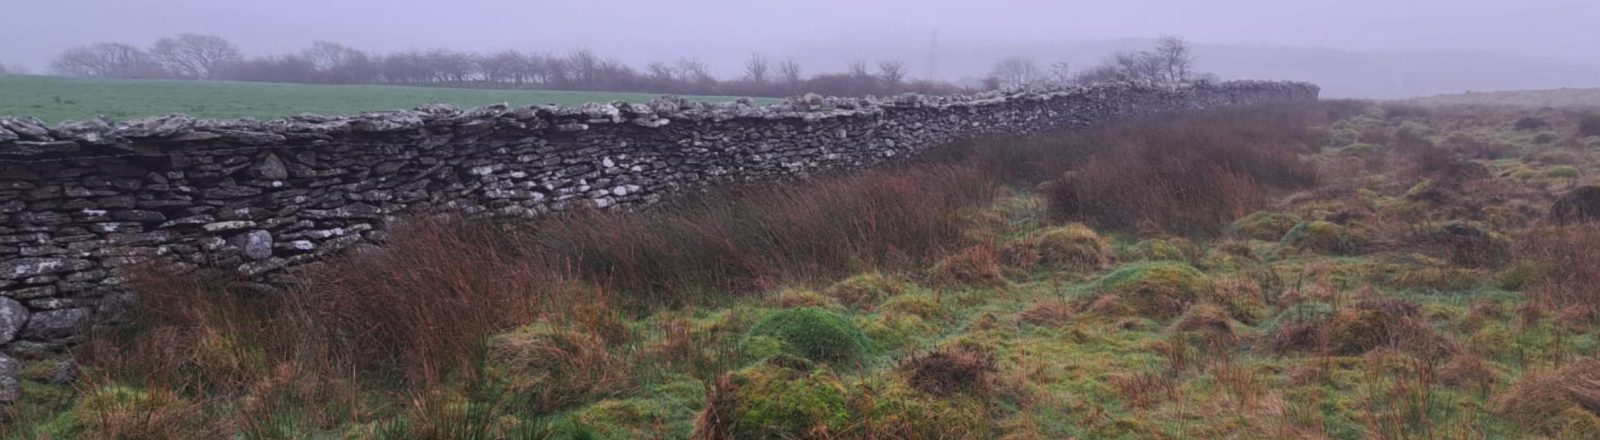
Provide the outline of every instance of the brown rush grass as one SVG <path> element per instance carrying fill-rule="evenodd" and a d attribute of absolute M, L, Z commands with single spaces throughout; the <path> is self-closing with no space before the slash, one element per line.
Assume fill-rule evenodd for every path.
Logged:
<path fill-rule="evenodd" d="M 1600 284 L 1600 224 L 1590 223 L 1564 226 L 1551 226 L 1531 229 L 1522 235 L 1516 254 L 1533 262 L 1529 294 L 1560 308 L 1575 306 L 1588 312 L 1589 316 L 1600 316 L 1600 291 L 1595 291 L 1595 286 Z"/>
<path fill-rule="evenodd" d="M 845 274 L 865 269 L 925 263 L 960 241 L 961 222 L 950 213 L 985 202 L 994 195 L 994 187 L 971 169 L 946 166 L 926 166 L 799 183 L 763 192 L 746 191 L 692 200 L 664 209 L 634 213 L 583 211 L 520 225 L 497 222 L 417 219 L 402 227 L 384 251 L 370 255 L 352 255 L 314 270 L 300 301 L 310 305 L 312 318 L 325 325 L 340 349 L 372 368 L 397 365 L 407 378 L 433 382 L 470 361 L 475 346 L 483 337 L 530 322 L 555 321 L 619 339 L 625 337 L 601 314 L 617 313 L 618 307 L 577 307 L 586 304 L 649 306 L 690 302 L 716 296 L 755 293 L 784 282 Z"/>
<path fill-rule="evenodd" d="M 871 171 L 854 175 L 677 201 L 669 208 L 638 213 L 582 212 L 535 223 L 522 248 L 529 256 L 589 281 L 656 301 L 672 301 L 707 292 L 748 292 L 772 287 L 784 282 L 836 277 L 877 268 L 903 268 L 927 262 L 963 244 L 963 220 L 953 214 L 967 207 L 983 205 L 997 195 L 997 186 L 982 173 L 964 166 L 928 165 L 895 170 Z"/>
<path fill-rule="evenodd" d="M 1101 143 L 1091 147 L 1081 160 L 1062 170 L 1044 190 L 1052 217 L 1064 221 L 1082 221 L 1098 228 L 1194 235 L 1217 235 L 1230 221 L 1262 208 L 1273 190 L 1304 188 L 1317 182 L 1316 168 L 1299 155 L 1313 151 L 1314 139 L 1305 128 L 1326 116 L 1318 106 L 1275 106 L 1272 111 L 1235 110 L 1173 117 L 1158 124 L 1125 123 L 1108 126 L 1111 136 L 1088 136 Z"/>

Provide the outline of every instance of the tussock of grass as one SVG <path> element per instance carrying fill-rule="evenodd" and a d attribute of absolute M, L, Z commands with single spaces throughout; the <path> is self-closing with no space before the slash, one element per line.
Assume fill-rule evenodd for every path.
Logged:
<path fill-rule="evenodd" d="M 848 364 L 863 360 L 873 345 L 855 324 L 841 316 L 821 309 L 811 308 L 801 308 L 775 312 L 759 321 L 751 328 L 746 338 L 747 344 L 761 344 L 765 341 L 776 342 L 781 352 L 813 361 Z"/>
<path fill-rule="evenodd" d="M 1149 262 L 1123 267 L 1108 274 L 1096 282 L 1096 290 L 1105 298 L 1109 298 L 1125 305 L 1140 316 L 1155 319 L 1166 319 L 1177 315 L 1213 288 L 1210 278 L 1202 272 L 1187 264 L 1171 262 Z"/>

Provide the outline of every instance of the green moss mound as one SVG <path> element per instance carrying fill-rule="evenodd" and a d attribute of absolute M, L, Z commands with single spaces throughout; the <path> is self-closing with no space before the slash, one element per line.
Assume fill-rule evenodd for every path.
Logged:
<path fill-rule="evenodd" d="M 723 376 L 709 394 L 709 402 L 696 424 L 694 439 L 780 439 L 813 438 L 819 433 L 841 432 L 851 422 L 847 389 L 836 376 L 803 360 L 785 357 L 776 357 L 756 366 Z"/>
<path fill-rule="evenodd" d="M 1290 214 L 1266 212 L 1256 212 L 1234 222 L 1231 227 L 1233 232 L 1239 236 L 1251 239 L 1266 241 L 1275 241 L 1280 239 L 1290 230 L 1304 221 L 1300 217 Z"/>
<path fill-rule="evenodd" d="M 1212 281 L 1203 273 L 1190 265 L 1176 262 L 1148 262 L 1121 268 L 1101 278 L 1095 286 L 1102 294 L 1115 296 L 1122 304 L 1144 317 L 1164 319 L 1174 317 L 1213 287 Z"/>
<path fill-rule="evenodd" d="M 857 326 L 847 319 L 837 314 L 817 308 L 800 308 L 774 312 L 755 324 L 747 334 L 744 346 L 751 346 L 764 341 L 776 342 L 782 352 L 810 360 L 824 362 L 854 362 L 863 359 L 870 346 L 870 341 Z"/>
<path fill-rule="evenodd" d="M 1284 245 L 1321 253 L 1345 255 L 1357 253 L 1363 245 L 1362 240 L 1345 227 L 1331 222 L 1323 221 L 1312 221 L 1298 224 L 1284 234 L 1282 241 Z"/>

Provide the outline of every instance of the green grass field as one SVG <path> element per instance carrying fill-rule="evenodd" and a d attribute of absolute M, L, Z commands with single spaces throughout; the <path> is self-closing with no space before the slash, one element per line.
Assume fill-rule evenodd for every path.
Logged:
<path fill-rule="evenodd" d="M 177 113 L 209 118 L 229 118 L 248 117 L 267 119 L 302 114 L 347 115 L 370 111 L 408 109 L 430 103 L 445 103 L 465 107 L 507 102 L 513 105 L 556 104 L 568 106 L 589 102 L 629 101 L 641 102 L 656 98 L 658 94 L 516 90 L 487 90 L 365 85 L 310 85 L 198 81 L 78 79 L 38 76 L 0 76 L 0 116 L 32 116 L 51 122 L 89 118 L 99 115 L 120 119 Z M 708 101 L 728 101 L 734 97 L 690 97 Z"/>
<path fill-rule="evenodd" d="M 1491 105 L 1538 108 L 1542 107 L 1563 108 L 1591 108 L 1600 107 L 1600 89 L 1592 88 L 1573 88 L 1568 89 L 1534 90 L 1491 92 L 1472 92 L 1416 98 L 1406 101 L 1412 103 L 1437 106 L 1456 105 Z"/>

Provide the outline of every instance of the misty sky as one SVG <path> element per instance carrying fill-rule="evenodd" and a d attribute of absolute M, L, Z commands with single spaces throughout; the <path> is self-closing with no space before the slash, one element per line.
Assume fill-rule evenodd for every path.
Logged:
<path fill-rule="evenodd" d="M 375 51 L 440 48 L 489 51 L 510 48 L 557 52 L 584 46 L 631 63 L 700 56 L 723 74 L 733 74 L 739 61 L 755 50 L 778 56 L 844 47 L 891 49 L 906 53 L 925 52 L 934 29 L 939 29 L 947 45 L 1002 45 L 1151 37 L 1172 33 L 1200 43 L 1339 48 L 1362 51 L 1431 50 L 1497 51 L 1557 59 L 1580 64 L 1600 64 L 1600 0 L 1110 0 L 1088 1 L 1005 0 L 672 0 L 544 1 L 522 0 L 0 0 L 0 61 L 44 72 L 51 56 L 68 47 L 101 41 L 119 41 L 146 45 L 165 35 L 182 32 L 218 34 L 234 41 L 250 54 L 293 52 L 321 38 Z"/>

